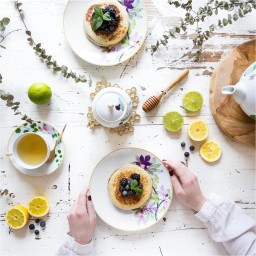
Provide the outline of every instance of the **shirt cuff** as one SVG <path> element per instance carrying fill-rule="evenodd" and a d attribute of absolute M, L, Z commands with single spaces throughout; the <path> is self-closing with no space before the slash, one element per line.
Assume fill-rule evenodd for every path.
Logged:
<path fill-rule="evenodd" d="M 213 193 L 212 193 L 205 203 L 201 209 L 195 216 L 196 217 L 204 223 L 211 219 L 211 218 L 215 212 L 218 208 L 220 204 L 221 204 L 226 200 L 221 197 Z"/>
<path fill-rule="evenodd" d="M 73 237 L 72 237 L 67 234 L 66 237 L 65 241 L 64 246 L 68 248 L 74 252 L 78 255 L 90 255 L 93 249 L 93 238 L 89 244 L 87 244 L 83 245 L 76 242 Z"/>

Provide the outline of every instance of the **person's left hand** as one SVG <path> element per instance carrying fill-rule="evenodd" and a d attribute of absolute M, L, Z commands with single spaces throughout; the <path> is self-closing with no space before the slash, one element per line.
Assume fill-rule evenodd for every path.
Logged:
<path fill-rule="evenodd" d="M 88 194 L 88 190 L 89 189 L 85 188 L 84 189 L 80 194 L 78 198 L 71 208 L 70 212 L 68 214 L 68 218 L 70 230 L 69 235 L 74 238 L 77 243 L 84 245 L 90 243 L 93 237 L 95 231 L 96 223 L 96 214 L 91 200 L 91 196 Z"/>

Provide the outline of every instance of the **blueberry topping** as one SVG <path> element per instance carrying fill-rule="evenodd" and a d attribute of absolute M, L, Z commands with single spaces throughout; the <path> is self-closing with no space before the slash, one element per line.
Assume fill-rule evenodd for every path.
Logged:
<path fill-rule="evenodd" d="M 131 183 L 133 179 L 131 177 L 128 181 L 128 185 L 129 184 Z"/>
<path fill-rule="evenodd" d="M 126 185 L 125 188 L 128 192 L 130 189 L 130 185 Z"/>
<path fill-rule="evenodd" d="M 185 142 L 181 142 L 181 147 L 183 147 L 183 149 L 186 145 L 186 143 Z"/>
<path fill-rule="evenodd" d="M 128 194 L 128 193 L 125 189 L 122 193 L 122 194 L 125 198 Z"/>
<path fill-rule="evenodd" d="M 140 175 L 136 173 L 135 173 L 131 175 L 131 179 L 133 179 L 137 180 L 138 183 L 140 180 Z"/>
<path fill-rule="evenodd" d="M 189 147 L 190 151 L 194 151 L 195 149 L 195 147 L 193 146 L 191 146 Z"/>
<path fill-rule="evenodd" d="M 128 184 L 128 179 L 124 178 L 122 178 L 120 182 L 120 185 L 124 187 Z"/>
<path fill-rule="evenodd" d="M 133 197 L 137 194 L 132 190 L 130 190 L 128 193 L 128 197 Z"/>
<path fill-rule="evenodd" d="M 29 227 L 30 230 L 32 230 L 36 227 L 35 226 L 34 224 L 30 224 Z"/>
<path fill-rule="evenodd" d="M 116 13 L 115 20 L 118 21 L 120 20 L 120 16 L 117 14 Z"/>
<path fill-rule="evenodd" d="M 124 187 L 120 185 L 119 187 L 119 191 L 122 193 L 124 189 Z"/>
<path fill-rule="evenodd" d="M 189 152 L 185 152 L 184 155 L 185 157 L 189 157 L 190 153 L 189 155 Z"/>
<path fill-rule="evenodd" d="M 39 233 L 39 230 L 35 230 L 35 235 L 39 235 L 40 231 Z"/>
<path fill-rule="evenodd" d="M 138 188 L 142 189 L 144 187 L 142 186 L 144 185 L 140 184 L 139 183 Z"/>
<path fill-rule="evenodd" d="M 108 13 L 110 10 L 110 6 L 106 6 L 105 9 Z"/>
<path fill-rule="evenodd" d="M 35 219 L 35 223 L 39 223 L 40 221 L 40 219 Z"/>
<path fill-rule="evenodd" d="M 46 225 L 45 221 L 41 221 L 40 224 L 40 225 L 43 229 Z"/>
<path fill-rule="evenodd" d="M 111 31 L 109 32 L 113 32 L 115 29 L 115 27 L 114 26 L 110 26 L 109 30 Z"/>

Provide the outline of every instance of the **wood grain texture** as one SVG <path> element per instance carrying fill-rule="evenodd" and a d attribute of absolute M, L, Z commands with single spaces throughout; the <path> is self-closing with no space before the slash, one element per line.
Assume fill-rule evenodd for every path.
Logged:
<path fill-rule="evenodd" d="M 223 95 L 221 92 L 222 87 L 229 85 L 235 85 L 239 80 L 242 74 L 250 64 L 252 64 L 256 59 L 255 49 L 256 45 L 256 40 L 252 40 L 242 44 L 234 48 L 226 58 L 222 60 L 214 72 L 211 79 L 210 86 L 210 105 L 213 116 L 220 129 L 232 139 L 240 143 L 255 147 L 256 138 L 255 137 L 255 121 L 246 115 L 238 104 L 237 104 L 232 95 Z"/>

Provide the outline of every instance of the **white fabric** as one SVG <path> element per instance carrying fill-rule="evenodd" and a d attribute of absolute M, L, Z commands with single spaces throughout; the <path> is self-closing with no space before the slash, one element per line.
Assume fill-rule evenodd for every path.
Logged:
<path fill-rule="evenodd" d="M 195 215 L 200 220 L 205 223 L 211 236 L 214 241 L 222 243 L 230 255 L 256 255 L 256 241 L 255 226 L 255 221 L 247 215 L 233 202 L 222 198 L 217 195 L 212 194 L 203 206 L 201 210 Z M 75 242 L 73 238 L 67 235 L 63 245 L 58 250 L 56 255 L 73 255 L 71 256 L 81 255 L 86 256 L 93 255 L 93 240 L 87 245 L 81 245 Z"/>
<path fill-rule="evenodd" d="M 56 253 L 57 256 L 65 256 L 63 255 L 74 256 L 81 255 L 86 256 L 90 256 L 92 255 L 93 247 L 93 238 L 89 244 L 83 245 L 76 243 L 76 242 L 73 237 L 72 237 L 67 234 L 65 238 L 64 243 L 61 245 Z"/>
<path fill-rule="evenodd" d="M 214 241 L 222 243 L 230 255 L 256 255 L 256 241 L 255 226 L 255 222 L 252 218 L 247 215 L 233 202 L 222 198 L 216 194 L 212 194 L 203 206 L 202 208 L 195 216 L 203 222 L 204 222 L 208 229 L 210 235 Z"/>

